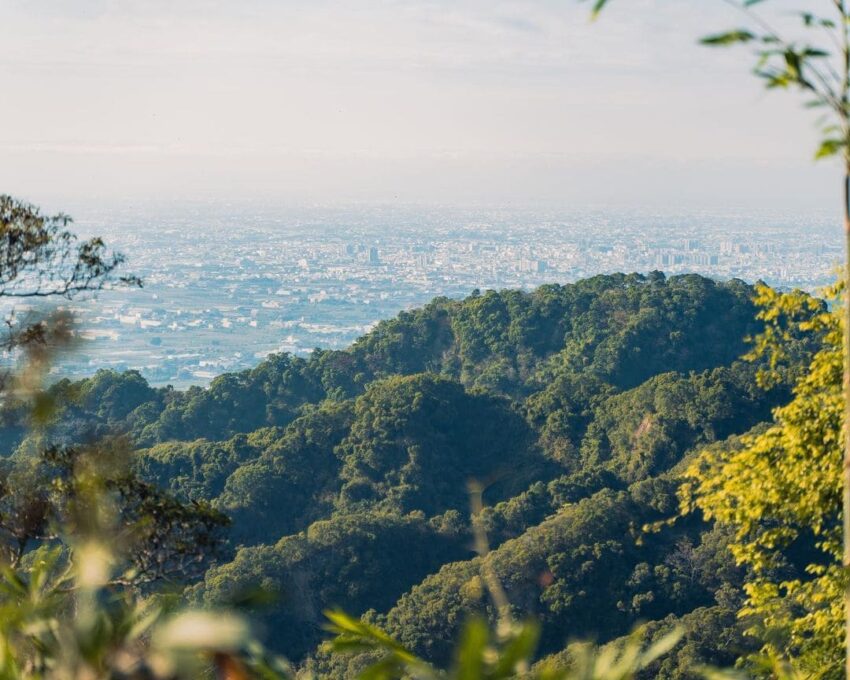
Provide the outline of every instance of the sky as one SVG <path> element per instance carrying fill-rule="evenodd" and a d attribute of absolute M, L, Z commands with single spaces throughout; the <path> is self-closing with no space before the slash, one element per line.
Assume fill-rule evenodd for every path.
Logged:
<path fill-rule="evenodd" d="M 598 22 L 589 21 L 589 3 L 575 0 L 230 0 L 0 0 L 0 190 L 42 204 L 72 206 L 125 201 L 258 200 L 303 203 L 349 202 L 506 205 L 733 206 L 812 211 L 838 200 L 837 167 L 812 161 L 817 138 L 813 115 L 795 94 L 765 92 L 753 76 L 747 52 L 698 47 L 698 36 L 742 23 L 723 0 L 614 0 Z M 791 6 L 819 6 L 825 2 L 775 0 L 768 4 L 785 22 Z"/>

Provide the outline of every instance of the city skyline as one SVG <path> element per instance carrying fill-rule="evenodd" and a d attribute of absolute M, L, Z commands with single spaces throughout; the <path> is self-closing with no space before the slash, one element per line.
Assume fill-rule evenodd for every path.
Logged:
<path fill-rule="evenodd" d="M 597 210 L 593 211 L 384 208 L 314 208 L 282 214 L 273 208 L 214 209 L 201 206 L 141 219 L 134 210 L 99 212 L 77 223 L 82 235 L 98 234 L 129 257 L 125 269 L 145 280 L 144 289 L 104 291 L 95 300 L 73 304 L 85 342 L 55 368 L 55 376 L 83 377 L 103 368 L 139 370 L 154 385 L 206 384 L 218 374 L 255 367 L 269 353 L 285 351 L 305 356 L 315 348 L 343 349 L 381 321 L 440 297 L 463 298 L 477 290 L 525 289 L 552 283 L 566 284 L 598 274 L 664 271 L 668 276 L 695 272 L 721 280 L 740 277 L 751 283 L 760 280 L 783 289 L 798 287 L 811 291 L 832 282 L 841 251 L 840 234 L 828 217 L 719 211 L 699 213 Z"/>

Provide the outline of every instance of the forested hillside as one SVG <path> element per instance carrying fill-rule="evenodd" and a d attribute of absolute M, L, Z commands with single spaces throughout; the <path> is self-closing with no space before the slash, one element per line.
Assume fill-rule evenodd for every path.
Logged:
<path fill-rule="evenodd" d="M 188 590 L 191 600 L 208 604 L 246 601 L 257 588 L 275 595 L 272 602 L 254 605 L 271 646 L 324 678 L 347 678 L 359 661 L 334 657 L 321 648 L 323 611 L 334 606 L 377 623 L 426 658 L 445 661 L 462 622 L 472 611 L 495 615 L 488 604 L 470 534 L 468 481 L 485 485 L 483 522 L 494 550 L 486 557 L 502 582 L 518 617 L 534 615 L 544 623 L 541 653 L 557 659 L 570 638 L 593 638 L 603 643 L 628 633 L 638 621 L 651 621 L 655 633 L 681 621 L 686 636 L 676 651 L 652 671 L 662 677 L 680 677 L 694 661 L 726 664 L 759 642 L 744 635 L 735 617 L 745 574 L 733 565 L 725 532 L 692 516 L 648 533 L 644 527 L 677 514 L 678 470 L 696 451 L 724 440 L 725 445 L 769 419 L 773 408 L 789 400 L 791 379 L 810 359 L 816 340 L 789 339 L 788 368 L 769 390 L 756 386 L 759 363 L 740 359 L 748 350 L 747 338 L 759 332 L 752 287 L 738 280 L 720 283 L 695 275 L 666 278 L 658 272 L 646 276 L 616 274 L 532 291 L 477 292 L 463 300 L 441 299 L 382 323 L 343 352 L 315 350 L 308 358 L 276 354 L 251 371 L 220 376 L 206 389 L 152 389 L 138 373 L 101 371 L 83 382 L 59 381 L 51 390 L 64 410 L 48 430 L 28 435 L 23 411 L 5 410 L 6 471 L 28 464 L 28 453 L 48 440 L 66 444 L 124 432 L 141 451 L 136 464 L 142 478 L 172 491 L 181 501 L 205 500 L 232 519 L 227 555 Z"/>

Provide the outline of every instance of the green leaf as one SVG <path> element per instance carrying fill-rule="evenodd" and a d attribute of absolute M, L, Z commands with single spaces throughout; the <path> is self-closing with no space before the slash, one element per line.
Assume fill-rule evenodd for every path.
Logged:
<path fill-rule="evenodd" d="M 358 676 L 358 680 L 392 680 L 403 676 L 404 669 L 394 657 L 385 657 L 367 668 L 361 671 Z"/>
<path fill-rule="evenodd" d="M 517 633 L 503 649 L 496 667 L 496 677 L 514 678 L 519 669 L 520 663 L 531 661 L 538 644 L 540 633 L 540 626 L 536 622 L 530 621 L 523 624 Z"/>
<path fill-rule="evenodd" d="M 605 6 L 609 0 L 595 0 L 594 5 L 592 11 L 592 18 L 596 19 L 599 14 Z"/>
<path fill-rule="evenodd" d="M 483 676 L 484 658 L 489 644 L 489 630 L 486 622 L 481 619 L 477 618 L 469 621 L 463 628 L 460 644 L 457 651 L 457 669 L 455 675 L 458 680 L 478 680 Z"/>
<path fill-rule="evenodd" d="M 805 26 L 812 27 L 835 28 L 836 24 L 832 20 L 819 17 L 810 12 L 801 12 L 801 17 Z"/>
<path fill-rule="evenodd" d="M 740 43 L 745 43 L 753 40 L 757 37 L 751 32 L 744 29 L 738 29 L 723 33 L 707 36 L 701 39 L 700 43 L 704 45 L 715 46 L 722 46 Z"/>
<path fill-rule="evenodd" d="M 643 653 L 641 657 L 641 663 L 644 668 L 659 658 L 665 655 L 675 647 L 683 637 L 684 632 L 678 627 L 655 642 L 647 649 Z"/>
<path fill-rule="evenodd" d="M 370 625 L 352 617 L 341 611 L 330 610 L 325 612 L 325 616 L 330 620 L 331 624 L 327 626 L 327 630 L 336 634 L 337 638 L 332 643 L 336 648 L 350 651 L 355 648 L 364 649 L 381 649 L 393 653 L 398 659 L 408 662 L 413 662 L 417 661 L 416 657 L 402 645 L 379 628 Z"/>
<path fill-rule="evenodd" d="M 796 81 L 800 78 L 801 70 L 801 59 L 800 55 L 790 49 L 784 52 L 784 57 L 788 75 L 791 79 Z"/>
<path fill-rule="evenodd" d="M 846 146 L 846 140 L 835 138 L 827 138 L 822 141 L 815 155 L 815 159 L 818 160 L 836 155 L 840 150 Z"/>

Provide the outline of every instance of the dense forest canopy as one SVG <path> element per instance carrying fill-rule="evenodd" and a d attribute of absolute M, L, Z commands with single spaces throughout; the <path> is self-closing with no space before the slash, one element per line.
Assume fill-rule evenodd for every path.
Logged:
<path fill-rule="evenodd" d="M 628 633 L 638 621 L 650 621 L 658 635 L 679 621 L 686 635 L 674 652 L 652 668 L 659 677 L 683 677 L 696 662 L 724 663 L 760 646 L 736 617 L 749 572 L 729 557 L 730 531 L 694 516 L 664 525 L 678 511 L 682 469 L 705 447 L 739 448 L 739 436 L 763 427 L 773 409 L 790 401 L 792 385 L 821 345 L 821 336 L 792 329 L 787 333 L 785 362 L 769 385 L 758 387 L 757 373 L 769 367 L 766 356 L 747 362 L 748 339 L 764 330 L 754 303 L 755 288 L 738 280 L 719 283 L 697 275 L 669 277 L 656 273 L 599 276 L 567 285 L 546 285 L 532 291 L 477 291 L 463 300 L 439 299 L 379 324 L 345 351 L 316 350 L 307 357 L 277 354 L 250 371 L 219 376 L 205 389 L 152 388 L 137 372 L 100 371 L 86 381 L 61 381 L 49 388 L 61 410 L 49 427 L 28 435 L 26 410 L 5 406 L 3 478 L 19 477 L 46 440 L 69 446 L 123 433 L 138 450 L 132 466 L 140 481 L 166 490 L 176 503 L 193 503 L 230 517 L 229 538 L 221 557 L 198 582 L 186 583 L 189 600 L 207 605 L 248 601 L 257 589 L 276 595 L 273 602 L 254 605 L 270 646 L 321 677 L 348 678 L 358 662 L 330 655 L 323 647 L 323 611 L 334 606 L 379 625 L 427 659 L 445 663 L 463 621 L 473 612 L 496 618 L 480 577 L 482 559 L 498 574 L 518 619 L 534 614 L 543 624 L 540 654 L 558 663 L 570 638 L 593 638 L 604 644 Z M 495 549 L 485 558 L 474 554 L 469 519 L 468 481 L 482 482 L 487 507 L 479 519 Z M 661 530 L 647 533 L 643 527 L 660 522 Z"/>

